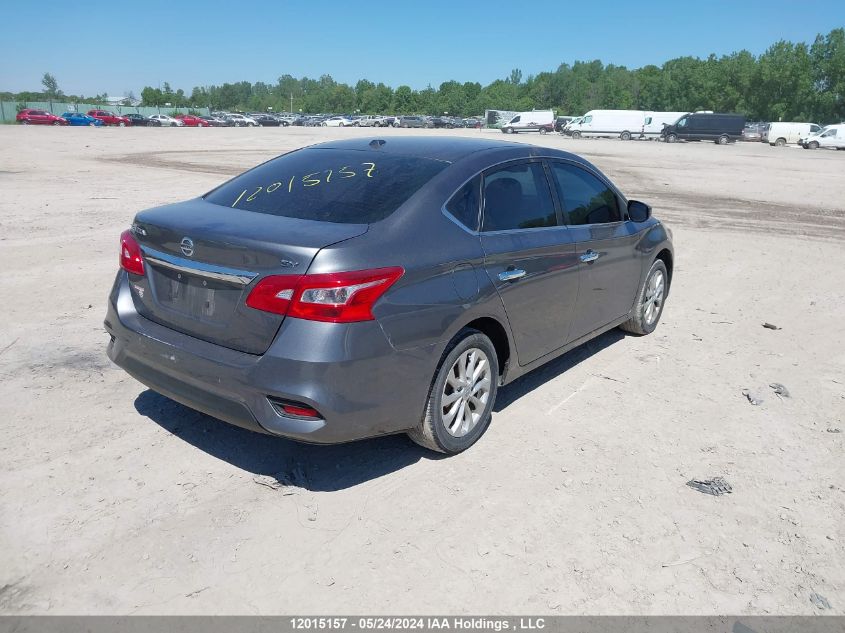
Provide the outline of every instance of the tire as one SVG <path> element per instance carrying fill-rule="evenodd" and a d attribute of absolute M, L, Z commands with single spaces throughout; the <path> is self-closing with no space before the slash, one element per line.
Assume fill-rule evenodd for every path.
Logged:
<path fill-rule="evenodd" d="M 620 139 L 624 141 L 628 141 L 631 140 L 631 133 L 628 131 L 623 131 L 620 135 Z"/>
<path fill-rule="evenodd" d="M 666 136 L 666 142 L 669 143 L 673 143 L 677 142 L 677 135 L 673 134 L 670 133 L 670 134 Z"/>
<path fill-rule="evenodd" d="M 541 135 L 544 135 L 549 131 L 545 128 L 540 128 L 539 132 L 540 132 Z"/>
<path fill-rule="evenodd" d="M 494 346 L 487 336 L 476 330 L 465 328 L 459 332 L 446 349 L 435 373 L 422 419 L 418 426 L 408 432 L 409 437 L 420 446 L 435 451 L 448 454 L 460 453 L 470 447 L 483 435 L 490 423 L 498 386 L 498 361 Z M 481 360 L 478 351 L 488 361 L 480 367 L 479 381 L 474 385 L 470 382 L 468 386 L 459 377 L 459 359 L 464 362 L 471 358 L 474 351 L 476 361 Z M 471 389 L 473 393 L 482 393 L 474 389 L 487 387 L 482 410 L 477 409 L 478 399 L 470 407 L 470 401 L 460 395 L 459 389 Z M 443 398 L 454 396 L 451 409 L 455 409 L 452 430 L 447 429 L 443 411 Z M 466 410 L 470 412 L 469 421 L 459 414 Z M 464 386 L 456 388 L 452 386 L 452 380 Z"/>
<path fill-rule="evenodd" d="M 120 127 L 125 127 L 125 122 L 121 122 L 117 125 Z"/>
<path fill-rule="evenodd" d="M 810 149 L 812 149 L 814 150 L 819 148 L 819 146 L 818 142 L 814 141 L 812 141 L 806 146 Z"/>
<path fill-rule="evenodd" d="M 507 128 L 503 128 L 504 133 L 509 134 L 513 134 L 514 132 L 513 128 L 511 128 L 505 127 Z"/>
<path fill-rule="evenodd" d="M 27 120 L 22 120 L 20 123 L 23 125 L 28 125 L 31 123 Z"/>
<path fill-rule="evenodd" d="M 619 326 L 623 331 L 639 335 L 647 335 L 654 331 L 660 319 L 669 287 L 669 279 L 666 267 L 662 260 L 658 260 L 653 263 L 638 292 L 631 319 Z M 654 313 L 648 309 L 653 307 Z M 657 296 L 657 301 L 653 298 Z"/>
<path fill-rule="evenodd" d="M 581 132 L 577 131 L 574 131 L 571 135 L 572 138 L 575 139 L 580 139 L 581 137 Z"/>
<path fill-rule="evenodd" d="M 58 121 L 55 121 L 51 124 L 54 126 L 58 126 L 62 124 Z"/>
<path fill-rule="evenodd" d="M 786 139 L 782 138 L 778 138 L 775 142 L 775 146 L 780 147 L 782 147 L 786 145 Z"/>
<path fill-rule="evenodd" d="M 716 143 L 720 145 L 724 145 L 728 144 L 730 139 L 727 135 L 721 135 L 716 141 Z"/>
<path fill-rule="evenodd" d="M 92 127 L 96 127 L 96 124 L 92 122 L 93 123 L 89 123 L 88 126 Z"/>

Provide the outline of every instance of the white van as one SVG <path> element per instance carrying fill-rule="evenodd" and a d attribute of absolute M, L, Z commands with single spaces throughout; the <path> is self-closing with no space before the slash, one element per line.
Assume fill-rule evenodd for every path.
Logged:
<path fill-rule="evenodd" d="M 580 122 L 571 124 L 566 132 L 574 139 L 585 137 L 618 137 L 624 140 L 629 140 L 635 136 L 639 136 L 643 130 L 646 115 L 646 111 L 630 110 L 591 110 L 582 116 Z"/>
<path fill-rule="evenodd" d="M 645 112 L 644 124 L 641 135 L 647 138 L 659 138 L 663 130 L 664 125 L 674 125 L 681 117 L 686 116 L 689 112 Z"/>
<path fill-rule="evenodd" d="M 841 124 L 831 125 L 824 128 L 817 133 L 804 138 L 800 141 L 800 145 L 805 149 L 830 148 L 834 148 L 838 150 L 845 150 L 845 123 Z"/>
<path fill-rule="evenodd" d="M 553 131 L 555 118 L 554 113 L 550 110 L 535 110 L 537 111 L 519 112 L 501 127 L 501 131 L 506 134 L 529 131 L 538 131 L 542 134 Z"/>
<path fill-rule="evenodd" d="M 766 132 L 764 132 L 763 141 L 768 143 L 772 146 L 782 146 L 793 143 L 798 143 L 800 139 L 816 134 L 822 130 L 821 126 L 813 123 L 789 122 L 771 122 Z"/>

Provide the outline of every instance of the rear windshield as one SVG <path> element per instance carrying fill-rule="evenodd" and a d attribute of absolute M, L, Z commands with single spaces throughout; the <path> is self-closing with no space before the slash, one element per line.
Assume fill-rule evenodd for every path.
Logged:
<path fill-rule="evenodd" d="M 431 159 L 384 154 L 378 151 L 363 151 L 314 148 L 296 151 L 269 161 L 229 181 L 205 196 L 205 201 L 224 206 L 285 217 L 340 223 L 372 223 L 386 218 L 427 182 L 447 166 L 446 162 Z"/>

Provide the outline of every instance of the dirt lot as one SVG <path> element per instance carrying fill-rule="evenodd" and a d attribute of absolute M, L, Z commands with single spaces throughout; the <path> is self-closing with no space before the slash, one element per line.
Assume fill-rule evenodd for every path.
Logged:
<path fill-rule="evenodd" d="M 572 140 L 549 134 L 515 139 L 570 149 L 594 161 L 631 197 L 649 201 L 674 230 L 677 258 L 673 290 L 656 334 L 642 339 L 613 331 L 503 390 L 489 432 L 475 448 L 459 456 L 441 460 L 398 436 L 334 447 L 311 447 L 235 429 L 154 394 L 108 362 L 102 320 L 118 257 L 118 236 L 139 209 L 198 195 L 233 174 L 288 149 L 328 139 L 363 134 L 390 138 L 400 131 L 304 129 L 44 129 L 1 126 L 0 131 L 0 478 L 0 613 L 258 613 L 845 614 L 845 220 L 845 153 L 761 146 Z M 713 498 L 685 486 L 687 480 L 717 475 L 732 483 L 733 494 Z M 278 491 L 254 482 L 256 475 L 276 475 L 299 485 Z M 500 135 L 492 131 L 408 131 L 413 134 Z M 765 402 L 753 407 L 740 391 L 757 390 Z M 768 384 L 786 384 L 792 397 L 779 398 Z"/>

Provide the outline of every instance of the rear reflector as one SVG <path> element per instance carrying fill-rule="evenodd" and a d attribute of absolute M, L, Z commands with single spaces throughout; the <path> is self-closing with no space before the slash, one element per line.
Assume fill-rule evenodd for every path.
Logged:
<path fill-rule="evenodd" d="M 353 322 L 373 320 L 372 308 L 377 301 L 405 272 L 400 266 L 351 272 L 299 275 L 277 275 L 264 278 L 252 289 L 246 301 L 247 306 L 256 309 L 308 320 L 331 322 Z"/>
<path fill-rule="evenodd" d="M 318 411 L 302 403 L 283 400 L 272 396 L 268 396 L 269 401 L 278 414 L 299 418 L 318 419 L 323 419 Z"/>
<path fill-rule="evenodd" d="M 138 275 L 144 275 L 145 271 L 140 247 L 130 230 L 125 230 L 120 237 L 120 266 L 128 272 Z"/>

